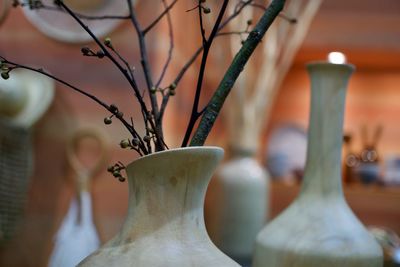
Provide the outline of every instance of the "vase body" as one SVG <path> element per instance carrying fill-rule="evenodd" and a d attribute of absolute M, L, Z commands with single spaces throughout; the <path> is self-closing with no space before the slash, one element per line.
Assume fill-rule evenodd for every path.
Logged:
<path fill-rule="evenodd" d="M 282 213 L 262 230 L 257 237 L 254 255 L 254 267 L 381 267 L 383 263 L 381 248 L 355 216 L 344 199 L 341 182 L 341 163 L 342 133 L 345 97 L 348 80 L 353 70 L 352 65 L 324 63 L 315 63 L 307 65 L 311 80 L 311 110 L 308 137 L 307 158 L 304 177 L 301 190 L 297 199 Z"/>
<path fill-rule="evenodd" d="M 267 216 L 268 204 L 268 200 L 267 195 L 269 183 L 269 177 L 266 171 L 254 157 L 254 153 L 246 153 L 246 151 L 236 151 L 230 160 L 220 166 L 211 184 L 215 187 L 212 191 L 212 205 L 209 206 L 210 211 L 206 211 L 206 225 L 211 238 L 218 248 L 239 263 L 246 266 L 250 264 L 256 236 L 265 224 Z"/>
<path fill-rule="evenodd" d="M 205 228 L 203 210 L 205 192 L 212 174 L 223 155 L 223 150 L 219 148 L 205 147 L 190 147 L 155 153 L 141 158 L 127 166 L 127 172 L 129 184 L 129 202 L 128 215 L 120 232 L 111 240 L 98 250 L 81 262 L 79 266 L 116 266 L 120 267 L 131 266 L 139 267 L 200 266 L 240 266 L 220 251 L 210 240 Z"/>

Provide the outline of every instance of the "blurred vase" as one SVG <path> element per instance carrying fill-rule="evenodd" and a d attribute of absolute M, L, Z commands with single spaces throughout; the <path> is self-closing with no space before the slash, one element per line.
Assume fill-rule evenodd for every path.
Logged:
<path fill-rule="evenodd" d="M 381 248 L 355 216 L 348 206 L 343 195 L 341 181 L 341 165 L 342 131 L 345 97 L 347 84 L 353 70 L 353 66 L 344 64 L 318 63 L 308 64 L 308 70 L 311 77 L 311 109 L 308 138 L 308 152 L 305 173 L 301 191 L 297 199 L 281 214 L 264 228 L 257 237 L 253 266 L 260 267 L 381 267 L 383 263 Z"/>
<path fill-rule="evenodd" d="M 266 171 L 255 158 L 255 150 L 250 150 L 232 149 L 232 158 L 225 163 L 221 165 L 212 181 L 214 188 L 212 191 L 212 204 L 206 214 L 206 221 L 207 229 L 213 242 L 225 253 L 239 263 L 246 266 L 250 264 L 256 236 L 265 224 L 267 216 L 268 204 L 268 200 L 267 195 L 269 183 L 269 176 Z"/>
<path fill-rule="evenodd" d="M 212 243 L 207 234 L 204 222 L 203 211 L 204 198 L 207 186 L 212 174 L 223 155 L 223 149 L 212 147 L 190 147 L 155 153 L 141 158 L 127 166 L 127 171 L 129 183 L 129 201 L 128 216 L 121 230 L 112 240 L 81 262 L 78 266 L 108 266 L 162 267 L 191 266 L 208 266 L 235 267 L 240 266 L 225 255 Z"/>

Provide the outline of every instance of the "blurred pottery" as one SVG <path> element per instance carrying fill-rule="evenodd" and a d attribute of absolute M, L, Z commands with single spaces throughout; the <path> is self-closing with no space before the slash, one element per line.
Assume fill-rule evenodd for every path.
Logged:
<path fill-rule="evenodd" d="M 233 149 L 231 158 L 219 168 L 212 182 L 215 187 L 213 190 L 212 205 L 209 212 L 206 216 L 207 229 L 214 243 L 225 253 L 241 264 L 246 265 L 250 264 L 256 236 L 261 229 L 265 225 L 268 213 L 268 199 L 269 175 L 263 167 L 255 158 L 254 151 Z"/>

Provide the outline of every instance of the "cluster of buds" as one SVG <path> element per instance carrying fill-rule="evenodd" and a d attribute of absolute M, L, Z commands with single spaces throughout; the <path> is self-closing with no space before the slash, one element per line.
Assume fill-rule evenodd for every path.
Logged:
<path fill-rule="evenodd" d="M 86 46 L 81 48 L 81 51 L 84 56 L 92 56 L 100 58 L 103 58 L 105 56 L 104 52 L 100 50 L 96 52 L 95 52 L 88 47 Z"/>
<path fill-rule="evenodd" d="M 154 94 L 157 92 L 163 92 L 167 91 L 167 92 L 170 96 L 174 96 L 176 93 L 175 88 L 176 90 L 176 85 L 177 84 L 173 83 L 172 84 L 165 88 L 156 88 L 154 85 L 151 89 L 150 87 L 150 91 L 153 95 Z"/>
<path fill-rule="evenodd" d="M 117 177 L 120 182 L 123 182 L 127 179 L 121 175 L 121 170 L 124 170 L 125 168 L 125 166 L 120 162 L 118 162 L 113 165 L 108 167 L 107 169 L 108 173 L 109 171 L 116 179 Z"/>
<path fill-rule="evenodd" d="M 168 87 L 169 89 L 168 91 L 170 96 L 174 96 L 176 92 L 175 89 L 176 89 L 176 85 L 177 84 L 173 83 Z"/>
<path fill-rule="evenodd" d="M 6 80 L 10 77 L 9 73 L 11 69 L 7 66 L 7 64 L 2 61 L 0 61 L 0 65 L 1 77 L 5 80 Z"/>
<path fill-rule="evenodd" d="M 138 147 L 139 143 L 139 139 L 135 138 L 131 139 L 133 140 L 127 139 L 125 139 L 121 140 L 120 145 L 121 148 L 126 149 L 128 148 L 133 149 L 137 147 Z"/>
<path fill-rule="evenodd" d="M 111 104 L 109 108 L 109 110 L 112 114 L 111 116 L 107 117 L 104 118 L 104 122 L 107 126 L 108 125 L 112 123 L 112 119 L 114 116 L 120 119 L 123 117 L 123 114 L 118 108 L 115 104 Z"/>

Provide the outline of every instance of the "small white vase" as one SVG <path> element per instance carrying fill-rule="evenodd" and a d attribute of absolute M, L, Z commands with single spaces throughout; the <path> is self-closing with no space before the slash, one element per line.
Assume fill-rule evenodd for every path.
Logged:
<path fill-rule="evenodd" d="M 311 111 L 308 138 L 307 158 L 304 178 L 300 194 L 296 200 L 281 214 L 264 228 L 257 237 L 253 267 L 381 267 L 383 263 L 381 248 L 355 216 L 348 206 L 343 195 L 341 181 L 341 167 L 342 131 L 345 97 L 348 80 L 353 70 L 352 65 L 323 63 L 308 64 L 308 70 L 311 77 Z"/>
<path fill-rule="evenodd" d="M 223 149 L 212 147 L 189 147 L 155 153 L 141 158 L 127 166 L 127 170 L 129 185 L 129 201 L 128 216 L 120 232 L 110 241 L 83 261 L 77 266 L 84 267 L 92 266 L 101 267 L 119 266 L 152 267 L 203 266 L 236 267 L 240 266 L 219 250 L 211 241 L 207 234 L 204 222 L 203 209 L 205 192 L 212 174 L 223 155 Z"/>
<path fill-rule="evenodd" d="M 239 263 L 245 265 L 250 264 L 256 236 L 265 224 L 267 218 L 269 177 L 266 171 L 254 157 L 254 151 L 247 151 L 234 149 L 231 158 L 218 169 L 212 183 L 215 187 L 212 191 L 212 199 L 213 203 L 206 212 L 206 221 L 207 229 L 213 242 L 225 253 Z"/>

